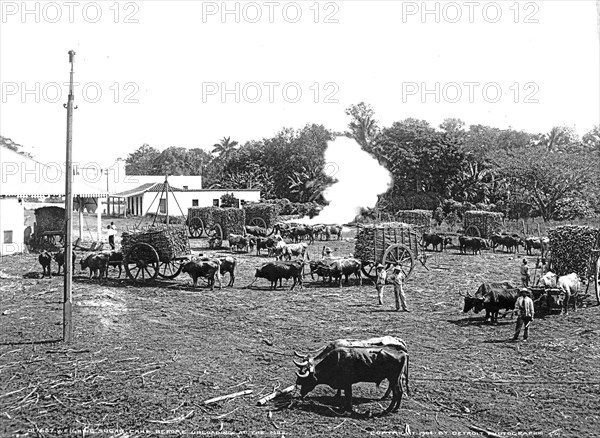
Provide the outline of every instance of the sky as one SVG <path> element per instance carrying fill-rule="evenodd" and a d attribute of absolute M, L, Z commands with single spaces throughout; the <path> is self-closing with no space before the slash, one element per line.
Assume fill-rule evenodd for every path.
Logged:
<path fill-rule="evenodd" d="M 574 126 L 580 136 L 599 123 L 600 89 L 599 9 L 595 1 L 565 1 L 433 2 L 370 1 L 226 2 L 175 1 L 38 2 L 0 1 L 0 134 L 24 146 L 41 162 L 60 162 L 65 157 L 67 84 L 70 70 L 68 50 L 75 50 L 75 105 L 73 132 L 74 162 L 109 166 L 146 143 L 160 150 L 173 146 L 210 148 L 224 136 L 242 143 L 271 136 L 285 127 L 300 128 L 309 123 L 319 123 L 334 131 L 345 131 L 349 120 L 343 109 L 362 101 L 371 104 L 382 127 L 409 117 L 423 119 L 437 127 L 447 117 L 459 118 L 468 123 L 546 133 L 555 125 Z"/>

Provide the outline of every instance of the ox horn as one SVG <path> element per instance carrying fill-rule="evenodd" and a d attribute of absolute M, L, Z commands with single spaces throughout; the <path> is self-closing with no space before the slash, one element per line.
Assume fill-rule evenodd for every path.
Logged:
<path fill-rule="evenodd" d="M 305 373 L 301 373 L 298 371 L 296 371 L 296 375 L 300 378 L 304 378 L 308 377 L 310 373 L 308 372 L 310 371 L 303 372 Z"/>
<path fill-rule="evenodd" d="M 294 351 L 294 355 L 296 355 L 298 357 L 306 360 L 307 356 L 308 355 L 305 355 L 301 354 L 296 351 Z"/>
<path fill-rule="evenodd" d="M 299 367 L 301 368 L 306 366 L 309 365 L 309 364 L 308 360 L 302 361 L 304 362 L 299 362 L 295 360 L 293 360 L 294 364 Z"/>

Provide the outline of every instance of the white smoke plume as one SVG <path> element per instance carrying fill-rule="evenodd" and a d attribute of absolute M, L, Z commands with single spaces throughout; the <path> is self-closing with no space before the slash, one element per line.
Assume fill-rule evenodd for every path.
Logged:
<path fill-rule="evenodd" d="M 329 203 L 318 215 L 312 218 L 307 217 L 292 221 L 307 224 L 342 224 L 350 222 L 359 214 L 361 208 L 374 207 L 378 199 L 378 195 L 387 191 L 391 184 L 392 178 L 388 170 L 379 164 L 377 160 L 363 150 L 355 140 L 345 137 L 339 137 L 329 143 L 324 155 L 326 164 L 325 172 L 338 181 L 328 188 L 324 193 L 324 197 Z"/>

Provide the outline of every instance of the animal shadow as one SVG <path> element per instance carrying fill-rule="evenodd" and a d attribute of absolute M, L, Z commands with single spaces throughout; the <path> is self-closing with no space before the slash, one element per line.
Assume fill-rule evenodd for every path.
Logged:
<path fill-rule="evenodd" d="M 379 416 L 387 406 L 383 407 L 381 411 L 365 413 L 356 410 L 361 404 L 377 402 L 380 399 L 376 399 L 361 397 L 353 397 L 353 412 L 343 411 L 344 397 L 328 396 L 316 396 L 305 399 L 298 398 L 294 404 L 294 408 L 304 411 L 330 418 L 341 417 L 350 417 L 358 419 L 365 419 Z M 384 400 L 383 404 L 389 404 L 390 400 Z"/>

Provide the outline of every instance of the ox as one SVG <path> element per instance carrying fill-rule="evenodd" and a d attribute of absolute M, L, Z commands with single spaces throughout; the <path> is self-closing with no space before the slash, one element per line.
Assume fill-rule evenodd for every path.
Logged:
<path fill-rule="evenodd" d="M 326 225 L 323 232 L 325 236 L 325 240 L 330 240 L 331 236 L 333 235 L 337 236 L 337 240 L 341 240 L 342 236 L 342 231 L 343 227 L 340 225 Z"/>
<path fill-rule="evenodd" d="M 298 243 L 302 238 L 306 237 L 309 239 L 309 243 L 313 244 L 314 240 L 314 233 L 312 227 L 307 225 L 299 225 L 301 226 L 294 227 L 289 230 L 289 235 L 295 243 Z"/>
<path fill-rule="evenodd" d="M 81 260 L 80 261 L 81 270 L 84 271 L 89 268 L 89 277 L 91 280 L 92 276 L 97 277 L 101 278 L 106 276 L 109 260 L 109 256 L 104 253 L 99 253 L 97 254 L 92 254 Z"/>
<path fill-rule="evenodd" d="M 46 276 L 46 272 L 51 279 L 51 266 L 52 256 L 50 252 L 43 250 L 38 257 L 38 261 L 42 267 L 43 271 L 42 279 Z"/>
<path fill-rule="evenodd" d="M 537 237 L 527 237 L 524 242 L 525 247 L 527 255 L 532 255 L 532 249 L 536 249 L 540 250 L 542 257 L 548 251 L 549 245 L 549 239 L 546 237 L 541 238 Z"/>
<path fill-rule="evenodd" d="M 281 257 L 285 257 L 288 261 L 295 257 L 300 257 L 304 258 L 305 256 L 309 259 L 307 250 L 308 244 L 304 243 L 289 244 L 285 244 L 282 248 L 282 253 Z"/>
<path fill-rule="evenodd" d="M 303 398 L 318 385 L 325 384 L 334 389 L 345 390 L 345 409 L 352 412 L 352 385 L 361 382 L 372 382 L 378 385 L 384 380 L 388 380 L 393 395 L 390 405 L 383 413 L 397 412 L 400 407 L 404 390 L 401 377 L 405 377 L 407 393 L 410 393 L 408 368 L 409 360 L 408 354 L 394 346 L 384 346 L 374 347 L 337 347 L 326 353 L 319 363 L 309 360 L 301 364 L 295 363 L 302 369 L 296 372 L 297 376 L 296 384 L 300 386 L 300 393 Z"/>
<path fill-rule="evenodd" d="M 256 282 L 258 278 L 263 278 L 270 281 L 270 289 L 272 290 L 277 287 L 277 281 L 281 282 L 284 277 L 287 280 L 293 277 L 293 284 L 290 290 L 293 290 L 297 283 L 302 288 L 302 272 L 304 263 L 299 260 L 295 261 L 287 262 L 269 262 L 256 269 L 255 276 L 255 280 L 247 287 L 249 287 Z"/>
<path fill-rule="evenodd" d="M 302 358 L 304 362 L 298 362 L 294 359 L 294 363 L 301 368 L 306 367 L 311 362 L 315 364 L 319 362 L 331 351 L 339 347 L 367 347 L 390 346 L 397 348 L 401 351 L 408 353 L 406 343 L 401 339 L 389 336 L 370 338 L 365 340 L 349 339 L 339 339 L 335 340 L 318 350 L 318 354 L 312 358 L 310 354 L 301 354 L 295 351 L 294 354 L 298 357 Z M 381 400 L 385 399 L 391 392 L 391 385 L 389 385 L 387 390 Z M 341 388 L 337 392 L 336 397 L 341 397 Z"/>
<path fill-rule="evenodd" d="M 193 285 L 195 288 L 199 277 L 207 278 L 211 292 L 214 288 L 215 278 L 219 281 L 219 289 L 223 288 L 220 275 L 220 263 L 219 259 L 212 259 L 208 261 L 204 260 L 187 262 L 182 268 L 182 272 L 189 274 L 193 281 Z"/>
<path fill-rule="evenodd" d="M 507 282 L 500 283 L 482 283 L 473 297 L 470 295 L 464 296 L 464 304 L 463 313 L 467 313 L 471 308 L 477 314 L 485 308 L 486 314 L 484 318 L 484 323 L 489 318 L 492 323 L 497 323 L 498 318 L 498 314 L 501 309 L 509 310 L 513 310 L 519 294 L 517 289 Z"/>
<path fill-rule="evenodd" d="M 352 258 L 345 258 L 341 259 L 334 259 L 332 263 L 329 266 L 329 272 L 330 276 L 338 282 L 341 289 L 342 285 L 342 276 L 346 277 L 345 278 L 345 283 L 348 284 L 349 276 L 353 274 L 358 281 L 359 285 L 362 286 L 361 266 L 361 262 L 359 260 Z"/>
<path fill-rule="evenodd" d="M 472 250 L 472 254 L 482 253 L 481 252 L 482 249 L 488 249 L 489 247 L 485 239 L 479 238 L 480 237 L 475 237 L 459 236 L 459 245 L 460 253 L 467 254 L 467 248 Z"/>
<path fill-rule="evenodd" d="M 58 266 L 57 275 L 60 275 L 60 272 L 62 267 L 65 263 L 65 254 L 64 250 L 62 250 L 54 254 L 54 260 L 57 262 Z M 72 265 L 70 266 L 74 266 L 76 261 L 76 256 L 75 252 L 72 252 Z"/>
<path fill-rule="evenodd" d="M 265 228 L 258 226 L 252 226 L 246 225 L 245 228 L 245 232 L 250 235 L 257 237 L 267 237 L 268 233 L 268 232 Z"/>
<path fill-rule="evenodd" d="M 202 257 L 198 259 L 201 261 L 218 261 L 220 265 L 219 273 L 222 277 L 225 273 L 229 273 L 230 278 L 227 286 L 233 287 L 235 280 L 235 271 L 237 264 L 237 259 L 232 256 L 226 256 L 224 257 L 216 258 Z"/>
<path fill-rule="evenodd" d="M 261 250 L 265 249 L 268 251 L 268 255 L 270 256 L 274 253 L 276 245 L 277 245 L 278 241 L 276 238 L 270 237 L 268 238 L 257 238 L 256 245 L 256 253 L 257 255 L 261 255 Z"/>
<path fill-rule="evenodd" d="M 437 251 L 439 246 L 439 252 L 443 251 L 445 247 L 452 244 L 452 237 L 444 237 L 434 233 L 424 233 L 422 236 L 422 244 L 426 250 L 431 243 L 432 249 Z"/>
<path fill-rule="evenodd" d="M 566 315 L 568 312 L 568 306 L 571 299 L 573 300 L 573 310 L 576 311 L 577 297 L 581 288 L 581 281 L 579 277 L 576 273 L 572 273 L 567 275 L 559 277 L 557 281 L 557 286 L 561 292 L 557 300 L 557 306 L 563 306 L 563 310 Z"/>
<path fill-rule="evenodd" d="M 254 245 L 254 238 L 252 237 L 244 236 L 231 233 L 228 239 L 230 249 L 236 248 L 238 251 L 243 250 L 248 251 L 248 248 L 253 249 Z"/>

